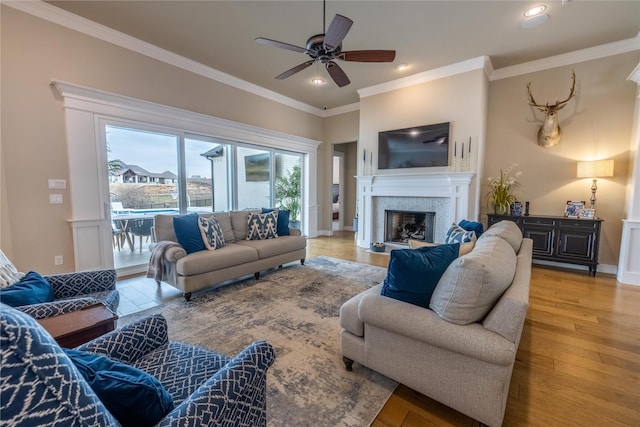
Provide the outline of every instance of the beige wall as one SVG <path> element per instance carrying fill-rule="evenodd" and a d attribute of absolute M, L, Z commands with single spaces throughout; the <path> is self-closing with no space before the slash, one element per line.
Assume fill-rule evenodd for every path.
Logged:
<path fill-rule="evenodd" d="M 324 230 L 328 231 L 332 229 L 332 168 L 333 146 L 337 144 L 352 143 L 357 141 L 359 129 L 359 111 L 346 113 L 325 118 L 323 126 L 324 143 L 318 148 L 318 156 L 323 165 L 318 167 L 319 173 L 318 179 L 319 185 L 318 201 L 320 206 L 318 226 L 319 230 Z M 345 152 L 344 163 L 345 167 L 344 180 L 344 227 L 349 227 L 355 214 L 356 184 L 354 180 L 356 163 L 354 154 L 356 144 L 350 144 L 354 147 L 340 151 Z"/>
<path fill-rule="evenodd" d="M 530 201 L 532 215 L 562 215 L 567 200 L 584 200 L 588 202 L 591 195 L 591 179 L 576 179 L 578 161 L 600 159 L 615 159 L 615 177 L 598 180 L 596 214 L 604 219 L 599 261 L 604 264 L 617 265 L 619 252 L 628 171 L 629 153 L 636 87 L 635 83 L 626 80 L 640 58 L 638 51 L 491 82 L 490 87 L 485 176 L 495 176 L 515 161 L 523 173 L 519 193 L 521 201 Z M 553 102 L 557 99 L 563 99 L 569 94 L 571 69 L 576 73 L 576 95 L 559 114 L 563 135 L 560 145 L 545 149 L 537 145 L 536 136 L 542 115 L 527 105 L 526 84 L 532 81 L 532 91 L 538 103 Z M 482 217 L 486 219 L 487 207 L 483 200 L 481 207 Z M 484 185 L 483 195 L 487 192 Z"/>
<path fill-rule="evenodd" d="M 377 171 L 377 155 L 378 135 L 379 131 L 446 122 L 450 122 L 450 142 L 457 141 L 461 150 L 462 141 L 468 141 L 471 136 L 473 149 L 471 158 L 472 170 L 477 171 L 479 156 L 484 145 L 487 107 L 487 95 L 488 79 L 482 68 L 460 74 L 400 89 L 363 98 L 360 104 L 360 126 L 358 152 L 362 156 L 363 149 L 374 153 L 373 166 L 373 174 L 398 174 L 431 172 L 448 168 L 426 168 L 383 170 Z M 473 199 L 478 198 L 476 178 L 469 189 Z M 477 209 L 472 205 L 468 219 L 476 219 Z M 363 174 L 363 163 L 360 159 L 358 163 L 358 174 Z M 364 175 L 371 175 L 371 167 L 368 160 Z"/>
<path fill-rule="evenodd" d="M 3 179 L 0 187 L 2 204 L 0 223 L 0 245 L 22 271 L 35 270 L 46 274 L 74 270 L 71 228 L 66 220 L 70 217 L 69 190 L 58 191 L 65 197 L 64 205 L 49 205 L 48 178 L 68 179 L 68 162 L 62 101 L 55 98 L 49 83 L 52 78 L 132 97 L 308 138 L 322 140 L 322 118 L 242 91 L 39 19 L 2 5 L 1 10 L 1 114 L 2 120 L 1 175 Z M 56 267 L 53 262 L 55 255 L 64 255 L 65 265 Z"/>

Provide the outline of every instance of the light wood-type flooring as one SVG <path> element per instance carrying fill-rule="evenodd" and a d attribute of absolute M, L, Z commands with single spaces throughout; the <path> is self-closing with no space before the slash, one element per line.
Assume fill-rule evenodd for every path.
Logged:
<path fill-rule="evenodd" d="M 618 284 L 614 276 L 600 273 L 595 278 L 583 271 L 533 265 L 530 304 L 514 368 L 503 426 L 627 426 L 640 427 L 640 287 Z M 477 422 L 400 384 L 373 422 L 372 427 L 477 426 Z M 390 259 L 388 255 L 370 253 L 356 246 L 352 232 L 335 232 L 333 237 L 321 237 L 308 240 L 308 258 L 323 255 L 385 267 Z M 172 293 L 169 298 L 181 297 Z"/>

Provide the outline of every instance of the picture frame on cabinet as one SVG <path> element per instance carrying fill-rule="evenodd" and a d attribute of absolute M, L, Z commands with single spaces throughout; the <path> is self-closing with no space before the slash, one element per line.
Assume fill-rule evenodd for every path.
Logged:
<path fill-rule="evenodd" d="M 580 218 L 584 209 L 585 201 L 567 201 L 564 212 L 564 216 L 570 218 Z"/>
<path fill-rule="evenodd" d="M 581 218 L 588 219 L 594 219 L 595 217 L 595 209 L 590 208 L 586 208 L 582 210 L 582 213 Z"/>

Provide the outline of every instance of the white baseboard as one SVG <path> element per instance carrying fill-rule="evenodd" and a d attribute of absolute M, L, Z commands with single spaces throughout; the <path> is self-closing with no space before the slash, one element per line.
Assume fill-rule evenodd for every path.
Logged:
<path fill-rule="evenodd" d="M 557 262 L 533 259 L 532 262 L 533 264 L 544 265 L 559 267 L 564 268 L 584 271 L 588 272 L 588 267 L 581 265 L 569 264 Z M 599 264 L 597 269 L 597 273 L 603 273 L 617 275 L 617 266 L 613 265 L 605 264 Z"/>

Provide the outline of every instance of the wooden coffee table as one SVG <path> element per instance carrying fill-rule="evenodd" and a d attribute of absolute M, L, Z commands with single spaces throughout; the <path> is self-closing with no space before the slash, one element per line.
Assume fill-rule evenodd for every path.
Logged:
<path fill-rule="evenodd" d="M 115 329 L 117 317 L 102 304 L 97 304 L 81 310 L 43 319 L 37 320 L 53 337 L 58 343 L 62 347 L 70 348 L 78 346 Z"/>

